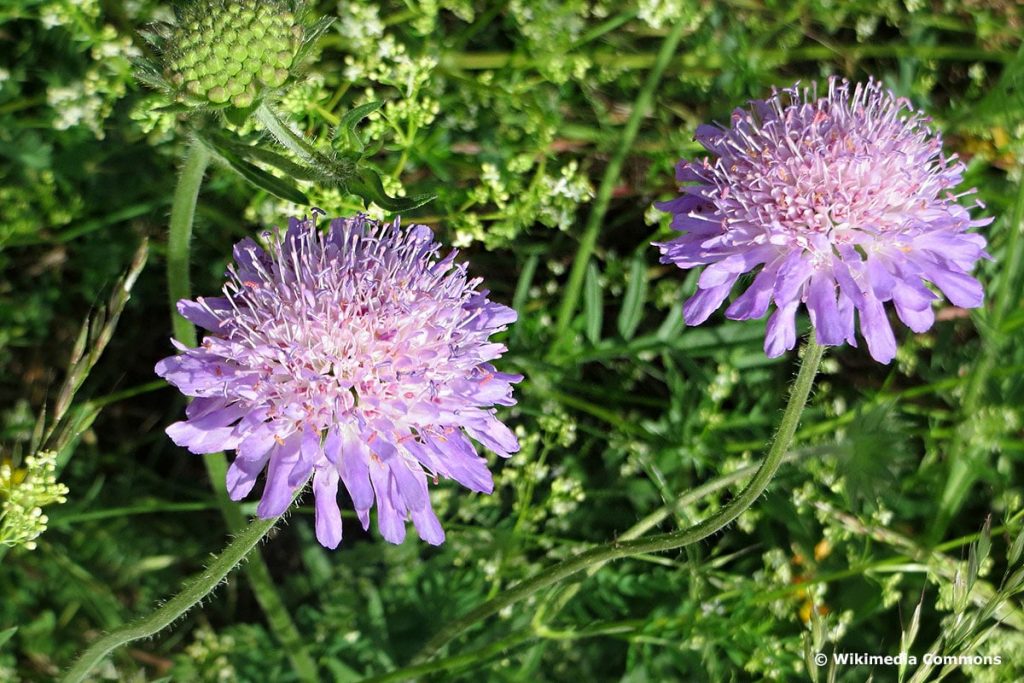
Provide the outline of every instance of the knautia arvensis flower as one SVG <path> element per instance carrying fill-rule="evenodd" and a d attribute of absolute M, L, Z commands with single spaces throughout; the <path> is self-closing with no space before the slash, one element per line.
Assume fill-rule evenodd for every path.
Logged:
<path fill-rule="evenodd" d="M 286 83 L 304 45 L 320 28 L 307 26 L 302 20 L 303 7 L 287 0 L 216 0 L 212 2 L 191 2 L 183 7 L 175 24 L 162 28 L 158 47 L 163 54 L 159 71 L 162 86 L 179 102 L 193 106 L 217 108 L 230 106 L 241 109 L 252 106 L 264 93 L 278 89 Z"/>
<path fill-rule="evenodd" d="M 992 222 L 990 218 L 975 220 L 958 200 L 974 191 L 956 192 L 965 167 L 956 157 L 943 155 L 941 135 L 930 126 L 930 120 L 876 81 L 854 85 L 832 77 L 825 97 L 818 98 L 816 88 L 791 87 L 733 113 L 730 128 L 700 125 L 695 137 L 715 158 L 680 162 L 676 170 L 682 196 L 657 206 L 674 214 L 673 226 L 682 236 L 661 245 L 662 261 L 686 269 L 703 266 L 696 294 L 683 306 L 686 324 L 698 325 L 723 304 L 741 275 L 761 268 L 743 293 L 726 308 L 726 317 L 738 320 L 759 318 L 775 305 L 767 324 L 765 351 L 772 358 L 795 346 L 795 314 L 802 303 L 807 308 L 818 342 L 823 345 L 855 344 L 855 311 L 871 357 L 884 364 L 892 361 L 897 345 L 884 305 L 891 301 L 900 320 L 916 333 L 929 329 L 934 322 L 932 283 L 957 307 L 977 307 L 983 302 L 983 287 L 969 274 L 978 259 L 986 257 L 984 237 L 966 231 Z"/>
<path fill-rule="evenodd" d="M 327 547 L 338 547 L 342 534 L 337 485 L 344 484 L 363 527 L 368 528 L 370 509 L 376 506 L 379 531 L 388 542 L 402 543 L 410 517 L 420 537 L 432 544 L 441 544 L 445 535 L 429 501 L 428 480 L 448 477 L 477 492 L 493 490 L 491 472 L 470 438 L 506 458 L 520 447 L 515 436 L 495 415 L 495 406 L 513 406 L 512 385 L 523 377 L 499 372 L 492 364 L 506 349 L 488 338 L 517 319 L 514 309 L 493 302 L 450 253 L 442 259 L 429 227 L 406 227 L 360 217 L 333 220 L 325 235 L 312 220 L 292 220 L 286 233 L 266 234 L 267 249 L 248 238 L 237 244 L 222 297 L 179 301 L 179 313 L 209 331 L 197 349 L 175 344 L 182 353 L 159 362 L 156 372 L 195 400 L 187 407 L 187 419 L 166 429 L 174 442 L 196 453 L 236 450 L 226 481 L 232 500 L 246 497 L 264 468 L 268 474 L 257 513 L 265 519 L 285 512 L 294 492 L 312 476 L 318 540 Z"/>

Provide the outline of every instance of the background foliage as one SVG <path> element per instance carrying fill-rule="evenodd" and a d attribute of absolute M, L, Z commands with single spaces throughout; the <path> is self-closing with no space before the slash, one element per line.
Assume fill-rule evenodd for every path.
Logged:
<path fill-rule="evenodd" d="M 374 100 L 387 100 L 359 129 L 390 194 L 438 196 L 409 216 L 461 249 L 494 294 L 520 311 L 503 369 L 525 373 L 518 406 L 505 415 L 525 444 L 520 455 L 498 464 L 495 495 L 477 497 L 444 482 L 431 492 L 449 540 L 437 550 L 412 540 L 396 548 L 348 523 L 343 549 L 327 553 L 313 540 L 311 506 L 302 505 L 263 551 L 277 586 L 325 679 L 355 680 L 401 667 L 440 626 L 557 560 L 616 537 L 653 512 L 664 530 L 691 522 L 729 496 L 727 487 L 667 508 L 680 494 L 757 462 L 783 404 L 794 357 L 769 361 L 761 351 L 762 324 L 724 321 L 683 330 L 679 309 L 695 278 L 659 264 L 649 242 L 670 235 L 651 201 L 672 196 L 674 161 L 698 152 L 693 128 L 779 86 L 838 73 L 860 80 L 872 74 L 934 116 L 996 220 L 987 232 L 994 260 L 981 268 L 989 293 L 986 309 L 970 313 L 946 306 L 929 334 L 902 337 L 898 359 L 887 368 L 850 347 L 830 352 L 791 457 L 766 496 L 726 532 L 680 554 L 632 558 L 539 594 L 466 632 L 448 652 L 471 654 L 432 676 L 437 680 L 809 680 L 804 651 L 998 653 L 1002 665 L 957 668 L 949 680 L 1024 680 L 1024 614 L 1016 597 L 1024 449 L 1024 320 L 1019 243 L 1024 196 L 1019 189 L 1024 138 L 1022 9 L 1012 0 L 841 2 L 646 0 L 640 2 L 432 0 L 421 2 L 317 2 L 314 13 L 338 17 L 278 109 L 322 146 L 346 144 L 333 130 L 347 110 Z M 161 96 L 134 83 L 131 62 L 148 49 L 136 30 L 171 15 L 169 5 L 148 0 L 16 0 L 0 8 L 0 438 L 14 465 L 29 453 L 36 416 L 55 399 L 83 317 L 103 305 L 143 236 L 152 237 L 151 256 L 111 342 L 76 399 L 79 430 L 57 460 L 69 502 L 53 507 L 37 549 L 0 554 L 0 680 L 49 680 L 100 632 L 148 611 L 224 545 L 226 533 L 201 462 L 170 443 L 161 430 L 184 409 L 180 397 L 152 376 L 153 363 L 171 351 L 161 258 L 169 203 L 184 140 L 175 114 L 157 112 Z M 288 658 L 268 630 L 245 581 L 236 576 L 205 605 L 156 638 L 118 653 L 97 676 L 105 680 L 294 681 Z M 285 203 L 217 167 L 203 188 L 193 246 L 195 292 L 216 292 L 233 242 L 308 209 Z M 583 286 L 570 344 L 555 344 L 554 321 L 585 221 L 603 182 L 611 200 Z M 686 28 L 619 174 L 603 177 L 669 26 Z M 959 511 L 941 508 L 951 457 L 968 458 L 976 482 Z M 359 198 L 300 182 L 313 205 L 338 215 L 364 208 Z M 847 667 L 836 672 L 840 681 L 897 680 L 896 667 Z M 947 530 L 934 522 L 955 512 Z"/>

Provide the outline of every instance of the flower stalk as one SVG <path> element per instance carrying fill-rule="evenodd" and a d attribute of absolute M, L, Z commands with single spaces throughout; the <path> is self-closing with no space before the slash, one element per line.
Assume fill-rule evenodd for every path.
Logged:
<path fill-rule="evenodd" d="M 176 311 L 177 301 L 191 297 L 190 272 L 190 247 L 194 217 L 201 185 L 211 159 L 208 149 L 199 140 L 193 140 L 189 145 L 172 203 L 167 250 L 167 281 L 174 337 L 183 343 L 194 347 L 198 342 L 195 327 Z M 304 681 L 318 681 L 316 665 L 305 649 L 300 635 L 273 584 L 269 570 L 259 553 L 246 566 L 246 576 L 276 638 L 287 650 L 296 674 Z M 225 485 L 227 462 L 223 453 L 212 453 L 202 459 L 215 494 L 217 504 L 229 530 L 235 534 L 245 526 L 245 519 L 235 503 L 229 499 Z"/>
<path fill-rule="evenodd" d="M 202 573 L 184 585 L 180 592 L 151 614 L 110 633 L 93 643 L 79 658 L 61 680 L 65 683 L 78 683 L 86 678 L 95 666 L 114 650 L 132 641 L 152 636 L 169 625 L 210 594 L 268 533 L 281 518 L 277 517 L 269 520 L 256 519 L 235 538 L 211 563 Z"/>
<path fill-rule="evenodd" d="M 762 495 L 783 461 L 792 441 L 824 353 L 824 347 L 816 343 L 812 337 L 807 341 L 800 369 L 794 382 L 776 435 L 762 464 L 743 490 L 731 501 L 711 516 L 687 528 L 668 533 L 626 541 L 618 540 L 592 549 L 563 561 L 512 587 L 441 629 L 410 662 L 413 667 L 423 663 L 452 640 L 478 622 L 588 568 L 626 557 L 679 549 L 710 537 L 734 521 Z M 403 679 L 409 671 L 403 670 L 374 679 L 375 683 Z"/>
<path fill-rule="evenodd" d="M 168 292 L 172 314 L 172 329 L 175 337 L 183 343 L 193 345 L 197 343 L 195 327 L 176 312 L 176 301 L 189 296 L 191 291 L 189 266 L 192 231 L 198 196 L 204 176 L 210 161 L 210 155 L 205 146 L 193 141 L 188 148 L 173 199 L 167 247 L 167 272 Z"/>

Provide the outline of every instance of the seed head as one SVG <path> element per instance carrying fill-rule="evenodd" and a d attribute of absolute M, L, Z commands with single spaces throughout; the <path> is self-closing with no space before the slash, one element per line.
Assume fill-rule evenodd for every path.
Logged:
<path fill-rule="evenodd" d="M 300 48 L 307 37 L 307 27 L 301 23 L 292 5 L 284 0 L 220 0 L 213 2 L 193 2 L 183 12 L 179 20 L 166 37 L 163 76 L 180 101 L 201 106 L 248 108 L 266 91 L 279 88 L 286 83 Z"/>

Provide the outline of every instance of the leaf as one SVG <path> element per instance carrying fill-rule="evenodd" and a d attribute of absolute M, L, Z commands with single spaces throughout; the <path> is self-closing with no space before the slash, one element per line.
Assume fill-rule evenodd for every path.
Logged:
<path fill-rule="evenodd" d="M 154 21 L 139 30 L 138 34 L 145 42 L 150 47 L 158 54 L 166 52 L 167 48 L 168 36 L 174 33 L 174 24 L 161 21 Z"/>
<path fill-rule="evenodd" d="M 1015 566 L 1020 559 L 1024 550 L 1024 529 L 1021 529 L 1017 534 L 1012 544 L 1008 553 L 1008 562 L 1010 566 Z"/>
<path fill-rule="evenodd" d="M 306 28 L 304 34 L 302 43 L 297 50 L 293 59 L 293 64 L 300 64 L 309 54 L 312 50 L 320 36 L 330 28 L 335 19 L 332 17 L 323 17 L 311 26 Z"/>
<path fill-rule="evenodd" d="M 377 139 L 369 147 L 365 147 L 360 154 L 361 158 L 367 158 L 375 156 L 383 147 L 384 143 L 382 139 Z"/>
<path fill-rule="evenodd" d="M 273 195 L 296 204 L 306 205 L 310 203 L 308 197 L 293 185 L 231 154 L 224 157 L 230 166 L 244 178 L 255 186 L 264 190 Z"/>
<path fill-rule="evenodd" d="M 384 101 L 380 100 L 376 100 L 353 108 L 341 117 L 336 134 L 344 132 L 351 143 L 359 152 L 365 151 L 365 145 L 357 134 L 356 129 L 357 124 L 370 114 L 378 110 L 384 105 Z"/>
<path fill-rule="evenodd" d="M 249 182 L 259 188 L 277 197 L 297 204 L 306 205 L 310 203 L 305 194 L 292 184 L 265 171 L 246 161 L 237 154 L 227 145 L 219 144 L 216 138 L 202 138 L 223 161 Z"/>
<path fill-rule="evenodd" d="M 618 330 L 623 339 L 628 340 L 632 339 L 642 318 L 648 283 L 646 261 L 643 253 L 639 252 L 634 257 L 631 265 L 629 278 L 622 306 L 618 318 Z"/>
<path fill-rule="evenodd" d="M 600 342 L 603 319 L 603 294 L 600 282 L 600 273 L 596 263 L 591 261 L 587 268 L 583 292 L 583 303 L 586 337 L 593 344 Z"/>
<path fill-rule="evenodd" d="M 226 119 L 235 126 L 243 126 L 249 118 L 255 111 L 257 104 L 254 104 L 247 107 L 239 108 L 240 107 L 229 106 L 222 111 Z"/>
<path fill-rule="evenodd" d="M 358 171 L 357 176 L 346 183 L 346 187 L 350 192 L 375 203 L 386 210 L 397 213 L 407 211 L 423 205 L 432 200 L 436 196 L 430 193 L 417 195 L 406 198 L 397 198 L 388 196 L 377 172 L 371 168 L 365 167 Z"/>
<path fill-rule="evenodd" d="M 678 336 L 682 328 L 683 318 L 681 305 L 675 304 L 670 309 L 664 320 L 656 332 L 655 337 L 660 340 L 665 341 L 669 340 Z"/>
<path fill-rule="evenodd" d="M 179 102 L 169 104 L 154 108 L 153 111 L 159 113 L 169 113 L 173 114 L 184 113 L 191 111 L 189 106 Z"/>
<path fill-rule="evenodd" d="M 327 179 L 324 173 L 320 171 L 295 162 L 276 152 L 257 145 L 249 145 L 220 134 L 213 134 L 210 138 L 215 140 L 217 147 L 225 146 L 243 158 L 260 162 L 274 167 L 282 171 L 290 177 L 295 179 L 312 182 L 321 182 Z"/>
<path fill-rule="evenodd" d="M 846 494 L 848 505 L 851 509 L 861 510 L 876 503 L 879 490 L 892 485 L 898 470 L 907 457 L 907 441 L 906 427 L 893 413 L 893 404 L 881 404 L 856 416 L 846 432 L 846 436 L 838 445 L 837 471 L 846 479 Z M 886 453 L 885 457 L 879 457 L 879 453 Z"/>
<path fill-rule="evenodd" d="M 0 631 L 0 650 L 2 650 L 4 644 L 8 642 L 18 630 L 18 626 L 15 626 L 2 631 Z"/>
<path fill-rule="evenodd" d="M 1013 59 L 1004 65 L 1000 78 L 977 103 L 972 106 L 963 108 L 955 120 L 960 124 L 991 124 L 1017 121 L 1024 110 L 1024 46 L 1021 46 Z"/>
<path fill-rule="evenodd" d="M 134 68 L 134 76 L 138 80 L 152 88 L 163 91 L 168 92 L 172 90 L 171 86 L 164 78 L 160 70 L 147 60 L 138 59 L 131 62 Z"/>
<path fill-rule="evenodd" d="M 520 312 L 524 310 L 539 261 L 539 254 L 531 253 L 522 267 L 513 297 L 512 304 L 512 308 Z M 512 329 L 520 329 L 517 326 Z"/>

